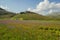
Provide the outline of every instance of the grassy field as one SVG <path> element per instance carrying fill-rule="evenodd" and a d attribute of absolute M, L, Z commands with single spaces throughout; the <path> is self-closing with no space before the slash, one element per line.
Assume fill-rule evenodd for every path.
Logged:
<path fill-rule="evenodd" d="M 15 20 L 0 20 L 0 40 L 60 40 L 60 21 L 42 21 L 34 20 L 36 21 L 32 20 L 21 20 L 23 21 Z"/>

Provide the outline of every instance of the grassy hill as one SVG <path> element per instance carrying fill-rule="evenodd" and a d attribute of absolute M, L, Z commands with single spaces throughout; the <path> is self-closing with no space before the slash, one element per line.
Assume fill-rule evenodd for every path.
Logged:
<path fill-rule="evenodd" d="M 5 9 L 0 8 L 0 19 L 8 19 L 14 16 L 16 14 L 11 12 L 5 10 Z"/>
<path fill-rule="evenodd" d="M 11 12 L 7 11 L 4 9 L 0 8 L 0 19 L 5 19 L 18 20 L 60 20 L 60 13 L 52 13 L 47 16 L 45 16 L 32 12 L 28 11 L 17 13 L 18 14 Z"/>
<path fill-rule="evenodd" d="M 25 11 L 27 12 L 22 12 L 14 16 L 12 19 L 21 20 L 21 19 L 24 20 L 51 20 L 51 18 L 46 16 L 41 15 L 33 12 Z"/>

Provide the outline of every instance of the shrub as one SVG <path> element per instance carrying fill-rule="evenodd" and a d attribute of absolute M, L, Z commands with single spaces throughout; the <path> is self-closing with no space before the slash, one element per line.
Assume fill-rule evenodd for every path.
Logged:
<path fill-rule="evenodd" d="M 50 30 L 55 30 L 52 28 L 50 28 Z"/>
<path fill-rule="evenodd" d="M 38 28 L 41 29 L 43 30 L 43 27 Z"/>
<path fill-rule="evenodd" d="M 59 30 L 60 32 L 60 29 Z"/>
<path fill-rule="evenodd" d="M 48 28 L 45 28 L 45 30 L 48 30 Z"/>
<path fill-rule="evenodd" d="M 56 32 L 58 29 L 55 29 Z"/>

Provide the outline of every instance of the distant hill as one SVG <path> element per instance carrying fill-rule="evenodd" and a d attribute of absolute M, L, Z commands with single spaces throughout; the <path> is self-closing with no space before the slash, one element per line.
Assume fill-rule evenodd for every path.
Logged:
<path fill-rule="evenodd" d="M 0 8 L 0 19 L 10 18 L 14 16 L 15 14 L 11 12 L 7 11 L 4 9 Z"/>
<path fill-rule="evenodd" d="M 20 20 L 18 19 L 29 20 L 48 20 L 49 19 L 50 21 L 51 18 L 46 16 L 40 15 L 36 13 L 28 11 L 24 12 L 22 12 L 13 17 L 13 19 Z"/>
<path fill-rule="evenodd" d="M 60 12 L 53 12 L 53 13 L 46 15 L 48 16 L 54 18 L 52 19 L 60 20 Z"/>
<path fill-rule="evenodd" d="M 60 20 L 60 12 L 57 12 L 49 14 L 46 16 L 40 15 L 40 14 L 28 11 L 17 13 L 18 14 L 11 12 L 7 11 L 4 9 L 0 8 L 0 19 L 6 19 L 19 20 Z"/>

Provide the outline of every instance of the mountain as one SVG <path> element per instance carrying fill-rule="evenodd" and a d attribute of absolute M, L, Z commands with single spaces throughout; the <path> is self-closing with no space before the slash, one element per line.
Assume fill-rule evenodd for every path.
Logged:
<path fill-rule="evenodd" d="M 46 16 L 40 15 L 40 14 L 28 11 L 22 12 L 15 14 L 17 13 L 10 12 L 4 9 L 0 8 L 0 19 L 6 19 L 19 20 L 60 20 L 60 12 L 57 12 L 49 14 Z"/>
<path fill-rule="evenodd" d="M 50 14 L 47 15 L 50 17 L 57 20 L 60 20 L 60 12 L 54 12 Z"/>
<path fill-rule="evenodd" d="M 4 10 L 6 9 L 0 8 L 0 19 L 10 18 L 14 16 L 16 14 L 11 12 Z"/>
<path fill-rule="evenodd" d="M 51 18 L 46 16 L 40 15 L 36 13 L 28 11 L 24 11 L 26 12 L 21 12 L 17 14 L 17 15 L 12 18 L 12 19 L 21 20 L 21 19 L 26 20 L 48 20 L 49 19 L 50 21 Z"/>

